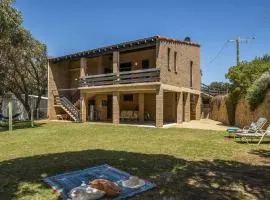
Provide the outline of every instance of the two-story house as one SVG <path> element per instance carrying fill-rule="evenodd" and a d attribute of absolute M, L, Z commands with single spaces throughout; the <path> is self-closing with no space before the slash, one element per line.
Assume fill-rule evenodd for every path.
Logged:
<path fill-rule="evenodd" d="M 200 61 L 200 45 L 192 42 L 187 38 L 183 40 L 157 36 L 145 38 L 73 54 L 50 59 L 48 69 L 48 115 L 51 120 L 56 119 L 64 114 L 72 120 L 85 122 L 90 121 L 112 122 L 114 124 L 131 121 L 138 123 L 154 122 L 157 127 L 162 127 L 164 123 L 170 122 L 179 123 L 193 119 L 200 119 L 201 111 L 201 97 L 200 86 L 201 82 Z"/>

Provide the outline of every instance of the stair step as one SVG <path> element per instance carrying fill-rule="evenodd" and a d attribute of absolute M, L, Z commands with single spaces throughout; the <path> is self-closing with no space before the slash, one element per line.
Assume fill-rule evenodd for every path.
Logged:
<path fill-rule="evenodd" d="M 80 121 L 80 113 L 76 107 L 67 99 L 58 98 L 57 103 L 59 103 L 60 106 L 61 104 L 62 109 L 75 121 Z"/>

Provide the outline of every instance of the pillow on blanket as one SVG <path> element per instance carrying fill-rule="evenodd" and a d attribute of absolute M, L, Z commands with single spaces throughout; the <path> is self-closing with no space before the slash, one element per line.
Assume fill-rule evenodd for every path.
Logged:
<path fill-rule="evenodd" d="M 107 193 L 105 194 L 110 197 L 114 197 L 119 195 L 121 193 L 121 189 L 112 182 L 108 180 L 102 179 L 97 179 L 90 182 L 90 186 L 93 188 L 95 188 L 99 190 L 101 190 Z"/>

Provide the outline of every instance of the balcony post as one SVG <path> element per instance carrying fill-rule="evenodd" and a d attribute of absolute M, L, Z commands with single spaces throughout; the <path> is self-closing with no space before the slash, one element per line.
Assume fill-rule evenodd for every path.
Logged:
<path fill-rule="evenodd" d="M 85 57 L 81 57 L 83 58 L 80 58 L 80 78 L 84 77 L 85 75 L 86 77 L 87 63 L 87 59 Z"/>
<path fill-rule="evenodd" d="M 119 106 L 120 100 L 120 96 L 119 92 L 113 92 L 113 124 L 119 124 L 120 118 L 120 104 Z"/>
<path fill-rule="evenodd" d="M 177 107 L 176 111 L 177 109 L 177 115 L 176 113 L 177 117 L 177 124 L 179 124 L 183 122 L 183 92 L 178 92 L 177 95 Z"/>
<path fill-rule="evenodd" d="M 86 122 L 87 114 L 86 99 L 86 94 L 81 92 L 80 94 L 81 98 L 80 96 L 81 104 L 80 108 L 81 116 L 81 120 L 82 122 Z"/>
<path fill-rule="evenodd" d="M 196 108 L 195 106 L 196 110 L 196 118 L 195 116 L 196 120 L 200 120 L 201 116 L 201 103 L 202 99 L 201 98 L 201 94 L 199 94 L 195 96 L 195 104 Z"/>
<path fill-rule="evenodd" d="M 116 73 L 117 79 L 118 81 L 119 79 L 119 74 L 120 68 L 119 70 L 120 66 L 119 61 L 120 56 L 120 52 L 118 51 L 114 51 L 113 54 L 113 73 Z"/>
<path fill-rule="evenodd" d="M 185 101 L 184 107 L 185 105 L 185 115 L 184 113 L 185 117 L 184 120 L 186 121 L 184 122 L 189 122 L 190 120 L 190 108 L 191 110 L 190 105 L 190 93 L 187 92 L 185 95 L 185 99 L 184 103 Z"/>
<path fill-rule="evenodd" d="M 164 96 L 163 89 L 161 86 L 158 90 L 157 88 L 156 95 L 156 127 L 163 127 L 163 104 Z"/>
<path fill-rule="evenodd" d="M 139 103 L 139 121 L 142 121 L 140 122 L 144 121 L 144 93 L 139 93 L 139 101 L 138 99 Z"/>

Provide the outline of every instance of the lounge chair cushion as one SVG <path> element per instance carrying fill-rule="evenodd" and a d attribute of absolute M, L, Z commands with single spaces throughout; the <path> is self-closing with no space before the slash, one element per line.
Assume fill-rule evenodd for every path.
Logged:
<path fill-rule="evenodd" d="M 237 127 L 229 127 L 227 130 L 227 132 L 235 132 L 241 129 Z"/>

